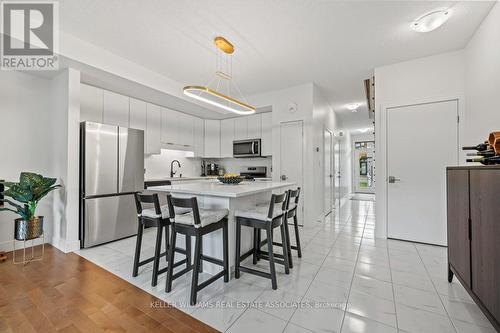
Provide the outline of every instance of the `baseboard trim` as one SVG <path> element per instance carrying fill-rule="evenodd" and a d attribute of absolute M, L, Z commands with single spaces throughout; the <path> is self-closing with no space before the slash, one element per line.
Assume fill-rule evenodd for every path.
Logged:
<path fill-rule="evenodd" d="M 0 242 L 0 251 L 10 252 L 13 251 L 14 247 L 13 246 L 13 240 L 10 240 L 6 241 Z M 45 244 L 50 244 L 51 242 L 51 238 L 50 236 L 46 236 L 44 239 Z M 37 239 L 33 241 L 35 245 L 38 245 L 42 243 L 40 239 Z M 17 249 L 23 245 L 17 245 L 16 243 L 16 249 Z M 18 242 L 19 244 L 22 242 Z"/>
<path fill-rule="evenodd" d="M 70 241 L 60 238 L 53 237 L 51 241 L 51 244 L 58 249 L 65 253 L 73 252 L 80 249 L 80 241 L 78 240 L 74 240 Z"/>

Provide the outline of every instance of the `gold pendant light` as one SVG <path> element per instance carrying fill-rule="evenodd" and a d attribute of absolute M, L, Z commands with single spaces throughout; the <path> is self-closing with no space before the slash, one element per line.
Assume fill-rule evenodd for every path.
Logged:
<path fill-rule="evenodd" d="M 234 46 L 223 37 L 219 36 L 214 39 L 214 43 L 216 47 L 216 77 L 206 86 L 192 85 L 182 88 L 185 95 L 203 102 L 240 115 L 246 115 L 255 113 L 255 107 L 247 103 L 237 86 L 232 81 L 232 55 L 234 52 Z M 244 102 L 237 98 L 230 95 L 237 93 Z M 226 88 L 227 94 L 222 93 L 220 90 Z M 215 87 L 211 88 L 212 83 Z"/>

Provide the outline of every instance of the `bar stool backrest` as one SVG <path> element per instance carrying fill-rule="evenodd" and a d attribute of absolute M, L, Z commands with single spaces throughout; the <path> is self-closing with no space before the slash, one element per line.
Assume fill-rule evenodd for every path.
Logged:
<path fill-rule="evenodd" d="M 143 209 L 143 204 L 153 204 L 155 211 L 156 214 L 159 219 L 162 215 L 161 211 L 161 207 L 159 201 L 158 194 L 156 193 L 152 194 L 148 194 L 134 193 L 134 195 L 138 217 L 141 218 Z"/>
<path fill-rule="evenodd" d="M 297 189 L 293 190 L 288 190 L 288 194 L 287 198 L 286 203 L 287 218 L 290 218 L 296 215 L 296 213 L 299 201 L 300 193 L 301 188 L 299 186 Z M 293 201 L 294 206 L 290 209 L 290 205 Z"/>
<path fill-rule="evenodd" d="M 169 215 L 175 223 L 175 207 L 184 208 L 188 208 L 192 210 L 194 224 L 197 225 L 201 224 L 201 220 L 200 218 L 198 205 L 196 197 L 186 198 L 176 198 L 169 194 L 167 196 L 167 200 L 169 211 Z"/>
<path fill-rule="evenodd" d="M 284 213 L 285 213 L 287 197 L 287 192 L 285 192 L 281 194 L 272 194 L 268 213 L 268 220 L 273 220 L 283 218 Z M 281 214 L 275 216 L 275 210 L 278 206 L 281 211 Z"/>

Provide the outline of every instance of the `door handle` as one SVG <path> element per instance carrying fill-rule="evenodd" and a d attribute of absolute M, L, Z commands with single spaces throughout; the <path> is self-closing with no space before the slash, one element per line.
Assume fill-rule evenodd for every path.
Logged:
<path fill-rule="evenodd" d="M 394 183 L 399 182 L 402 180 L 393 176 L 389 176 L 388 178 L 388 182 L 390 183 Z"/>
<path fill-rule="evenodd" d="M 287 176 L 285 175 L 281 175 L 281 180 L 283 181 L 287 180 Z"/>

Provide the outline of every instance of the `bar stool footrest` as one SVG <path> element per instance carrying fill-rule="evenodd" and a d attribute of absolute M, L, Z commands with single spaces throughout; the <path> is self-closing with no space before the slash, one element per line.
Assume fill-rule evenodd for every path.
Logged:
<path fill-rule="evenodd" d="M 272 278 L 270 273 L 265 272 L 257 270 L 242 266 L 239 267 L 240 271 L 255 275 L 270 279 Z"/>

